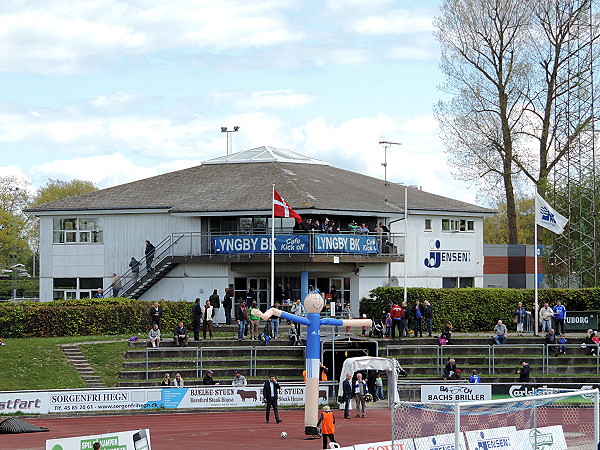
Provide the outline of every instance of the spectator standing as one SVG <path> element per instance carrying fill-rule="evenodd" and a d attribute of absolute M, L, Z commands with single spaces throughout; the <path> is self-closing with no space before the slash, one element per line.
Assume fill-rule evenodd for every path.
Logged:
<path fill-rule="evenodd" d="M 356 407 L 356 417 L 365 417 L 365 397 L 368 392 L 367 382 L 362 378 L 362 373 L 358 372 L 356 376 L 356 380 L 354 384 L 354 392 Z"/>
<path fill-rule="evenodd" d="M 231 325 L 231 312 L 233 305 L 233 292 L 229 288 L 225 288 L 225 295 L 222 302 L 225 315 L 225 321 L 226 325 Z"/>
<path fill-rule="evenodd" d="M 220 310 L 221 304 L 217 289 L 214 289 L 213 293 L 209 298 L 210 303 L 213 308 L 213 325 L 218 328 L 218 315 Z"/>
<path fill-rule="evenodd" d="M 462 371 L 457 367 L 456 362 L 454 358 L 451 358 L 444 368 L 443 373 L 443 378 L 446 380 L 456 380 L 460 379 Z"/>
<path fill-rule="evenodd" d="M 403 301 L 401 306 L 402 308 L 401 331 L 401 337 L 409 337 L 409 326 L 410 314 L 410 310 L 407 305 L 407 302 Z"/>
<path fill-rule="evenodd" d="M 402 316 L 403 311 L 401 306 L 398 305 L 395 301 L 391 309 L 390 314 L 392 321 L 392 328 L 391 332 L 393 341 L 395 338 L 395 333 L 396 327 L 398 330 L 398 339 L 401 340 L 402 336 L 401 324 Z"/>
<path fill-rule="evenodd" d="M 425 319 L 427 325 L 429 338 L 430 337 L 432 337 L 433 323 L 433 317 L 434 311 L 432 305 L 428 302 L 430 301 L 425 300 L 424 303 L 423 312 L 423 316 Z"/>
<path fill-rule="evenodd" d="M 150 271 L 152 264 L 155 254 L 155 247 L 149 240 L 145 240 L 145 249 L 146 265 L 146 269 Z"/>
<path fill-rule="evenodd" d="M 558 349 L 555 332 L 554 329 L 550 329 L 546 335 L 545 340 L 547 347 L 549 353 L 551 350 L 556 358 L 558 355 Z"/>
<path fill-rule="evenodd" d="M 154 323 L 151 329 L 148 334 L 151 346 L 155 348 L 159 347 L 161 338 L 161 333 L 159 327 L 157 323 Z"/>
<path fill-rule="evenodd" d="M 507 328 L 502 322 L 502 320 L 498 320 L 498 321 L 494 328 L 494 334 L 493 338 L 496 344 L 498 345 L 502 345 L 506 344 L 507 340 Z"/>
<path fill-rule="evenodd" d="M 375 381 L 375 396 L 374 396 L 376 400 L 380 400 L 384 399 L 383 382 L 381 376 L 382 375 L 378 373 L 376 378 Z"/>
<path fill-rule="evenodd" d="M 414 318 L 414 337 L 418 337 L 416 336 L 422 337 L 422 322 L 424 310 L 423 312 L 423 306 L 421 305 L 419 300 L 416 300 L 416 302 L 414 310 L 415 315 Z"/>
<path fill-rule="evenodd" d="M 121 292 L 122 286 L 122 282 L 120 277 L 115 273 L 113 273 L 112 278 L 111 286 L 112 290 L 112 296 L 114 297 L 118 297 L 120 290 Z"/>
<path fill-rule="evenodd" d="M 526 314 L 527 313 L 525 308 L 523 307 L 522 302 L 518 302 L 518 305 L 516 309 L 513 314 L 514 318 L 516 324 L 517 336 L 521 336 L 523 335 L 523 331 Z"/>
<path fill-rule="evenodd" d="M 174 329 L 174 338 L 175 344 L 177 347 L 182 346 L 186 347 L 188 345 L 188 341 L 189 337 L 188 336 L 187 331 L 183 323 L 183 322 L 180 321 L 176 327 Z"/>
<path fill-rule="evenodd" d="M 472 373 L 469 379 L 469 383 L 480 383 L 481 381 L 480 377 L 476 369 L 474 369 L 473 368 Z"/>
<path fill-rule="evenodd" d="M 566 316 L 567 312 L 566 307 L 562 305 L 561 300 L 556 300 L 556 304 L 553 308 L 554 316 L 554 328 L 555 332 L 560 334 L 564 334 L 565 330 L 564 329 L 564 323 Z"/>
<path fill-rule="evenodd" d="M 370 231 L 367 225 L 363 222 L 359 228 L 358 229 L 358 234 L 367 235 L 368 235 Z"/>
<path fill-rule="evenodd" d="M 274 339 L 278 337 L 279 331 L 280 317 L 273 315 L 270 319 L 272 332 L 272 336 Z M 277 309 L 281 309 L 281 305 L 277 300 L 273 306 Z"/>
<path fill-rule="evenodd" d="M 335 431 L 335 419 L 328 405 L 325 405 L 318 421 L 317 426 L 321 425 L 321 434 L 323 438 L 323 449 L 328 449 L 327 445 L 328 441 L 336 443 L 334 435 Z"/>
<path fill-rule="evenodd" d="M 384 337 L 390 338 L 391 336 L 391 331 L 393 323 L 390 313 L 387 313 L 385 320 L 385 333 Z"/>
<path fill-rule="evenodd" d="M 240 387 L 247 386 L 247 381 L 245 377 L 243 376 L 239 370 L 235 370 L 234 377 L 232 383 L 233 386 Z"/>
<path fill-rule="evenodd" d="M 213 337 L 213 325 L 214 309 L 209 300 L 207 300 L 204 307 L 202 311 L 203 321 L 203 339 L 206 339 L 207 329 L 209 332 L 210 339 L 214 338 Z"/>
<path fill-rule="evenodd" d="M 163 315 L 162 309 L 157 301 L 155 301 L 152 306 L 149 313 L 151 320 L 152 323 L 156 323 L 160 328 L 160 324 L 162 317 L 162 313 Z"/>
<path fill-rule="evenodd" d="M 248 313 L 249 317 L 250 327 L 250 337 L 253 341 L 254 340 L 258 339 L 259 331 L 260 317 L 258 316 L 253 315 L 252 310 L 253 309 L 258 309 L 256 301 L 254 301 L 251 306 Z"/>
<path fill-rule="evenodd" d="M 291 309 L 291 313 L 296 315 L 300 317 L 306 317 L 306 310 L 300 299 L 297 299 Z M 299 339 L 301 335 L 301 327 L 299 323 L 295 323 L 296 328 L 298 337 Z"/>
<path fill-rule="evenodd" d="M 564 334 L 561 334 L 558 341 L 559 347 L 558 345 L 559 353 L 560 354 L 566 354 L 566 348 L 567 340 Z"/>
<path fill-rule="evenodd" d="M 218 385 L 220 384 L 219 381 L 214 379 L 212 375 L 213 375 L 213 371 L 212 370 L 208 370 L 210 371 L 207 371 L 203 379 L 203 385 Z"/>
<path fill-rule="evenodd" d="M 236 309 L 236 320 L 238 324 L 238 340 L 240 341 L 244 339 L 244 333 L 247 325 L 248 317 L 248 310 L 246 304 L 244 300 L 242 300 Z"/>
<path fill-rule="evenodd" d="M 277 424 L 283 421 L 279 419 L 278 408 L 278 395 L 281 388 L 274 375 L 270 375 L 269 380 L 264 383 L 263 390 L 263 396 L 265 400 L 266 404 L 266 422 L 269 423 L 270 411 L 272 407 Z"/>
<path fill-rule="evenodd" d="M 183 388 L 184 386 L 184 381 L 180 374 L 181 373 L 176 373 L 175 377 L 173 381 L 173 386 L 177 388 Z"/>
<path fill-rule="evenodd" d="M 329 229 L 329 233 L 334 233 L 336 234 L 340 232 L 339 228 L 333 219 L 330 222 Z"/>
<path fill-rule="evenodd" d="M 522 360 L 520 363 L 520 367 L 517 371 L 517 374 L 519 374 L 518 382 L 523 383 L 528 383 L 530 380 L 530 370 L 531 370 L 530 366 L 526 361 Z"/>
<path fill-rule="evenodd" d="M 257 293 L 256 288 L 252 287 L 253 288 L 250 288 L 246 295 L 246 305 L 252 305 L 253 302 L 257 301 Z"/>
<path fill-rule="evenodd" d="M 344 415 L 344 419 L 350 419 L 350 412 L 349 414 L 351 399 L 353 394 L 352 379 L 352 375 L 348 373 L 345 379 L 342 383 L 342 395 L 345 406 Z"/>
<path fill-rule="evenodd" d="M 129 264 L 132 274 L 132 279 L 135 280 L 139 277 L 140 265 L 139 261 L 134 257 L 131 257 Z"/>
<path fill-rule="evenodd" d="M 194 334 L 194 340 L 199 342 L 199 335 L 201 327 L 202 319 L 202 307 L 200 303 L 201 302 L 200 298 L 196 298 L 193 306 L 192 307 L 193 326 Z"/>
<path fill-rule="evenodd" d="M 541 325 L 541 331 L 549 331 L 552 327 L 551 321 L 554 315 L 554 312 L 552 308 L 550 308 L 548 302 L 545 302 L 543 307 L 539 310 L 539 318 Z"/>

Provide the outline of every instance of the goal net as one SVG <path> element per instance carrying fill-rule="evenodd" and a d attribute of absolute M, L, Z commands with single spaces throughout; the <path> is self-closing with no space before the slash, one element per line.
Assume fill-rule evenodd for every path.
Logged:
<path fill-rule="evenodd" d="M 599 441 L 599 423 L 598 390 L 557 392 L 553 389 L 537 389 L 532 396 L 497 400 L 451 403 L 433 403 L 395 402 L 392 412 L 392 441 L 394 449 L 437 450 L 511 449 L 518 450 L 596 449 Z"/>

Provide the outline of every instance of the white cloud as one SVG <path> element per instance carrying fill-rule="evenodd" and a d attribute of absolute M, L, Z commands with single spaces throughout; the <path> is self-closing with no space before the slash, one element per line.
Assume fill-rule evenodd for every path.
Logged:
<path fill-rule="evenodd" d="M 102 188 L 107 187 L 157 175 L 159 171 L 155 168 L 147 168 L 137 165 L 130 159 L 118 153 L 107 155 L 75 158 L 62 160 L 55 160 L 51 162 L 32 166 L 31 171 L 32 178 L 39 184 L 44 184 L 48 178 L 65 180 L 80 179 L 90 181 Z"/>
<path fill-rule="evenodd" d="M 408 10 L 396 10 L 380 15 L 374 15 L 357 18 L 353 24 L 353 28 L 357 33 L 367 35 L 399 35 L 421 33 L 432 33 L 433 29 L 432 22 L 434 18 L 430 15 Z"/>
<path fill-rule="evenodd" d="M 73 0 L 47 2 L 23 2 L 9 5 L 7 1 L 0 6 L 0 38 L 3 44 L 0 50 L 0 66 L 4 72 L 18 70 L 35 73 L 73 73 L 87 70 L 97 64 L 98 58 L 113 58 L 125 55 L 138 55 L 177 48 L 208 49 L 219 51 L 258 46 L 268 47 L 301 40 L 303 36 L 302 28 L 290 26 L 290 19 L 283 14 L 289 7 L 288 2 L 259 1 L 244 3 L 228 1 L 192 2 L 185 0 L 151 0 L 120 2 L 116 0 L 91 0 L 84 2 Z"/>

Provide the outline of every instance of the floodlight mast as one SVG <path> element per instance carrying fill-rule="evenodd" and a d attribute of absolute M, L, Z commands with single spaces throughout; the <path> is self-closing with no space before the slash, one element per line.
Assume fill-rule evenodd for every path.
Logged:
<path fill-rule="evenodd" d="M 231 138 L 232 133 L 238 132 L 240 128 L 239 126 L 235 126 L 234 125 L 233 130 L 229 130 L 228 127 L 221 127 L 221 133 L 226 133 L 227 135 L 227 155 L 231 154 L 232 150 L 232 136 Z"/>
<path fill-rule="evenodd" d="M 386 202 L 388 201 L 387 196 L 387 192 L 389 183 L 387 181 L 387 151 L 390 146 L 395 145 L 402 145 L 401 143 L 382 140 L 380 140 L 378 145 L 382 145 L 384 148 L 384 162 L 381 164 L 384 168 L 384 201 Z"/>

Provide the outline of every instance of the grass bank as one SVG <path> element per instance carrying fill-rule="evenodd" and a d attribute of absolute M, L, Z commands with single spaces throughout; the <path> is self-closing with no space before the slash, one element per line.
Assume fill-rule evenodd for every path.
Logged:
<path fill-rule="evenodd" d="M 121 363 L 108 363 L 107 361 L 118 361 L 117 356 L 119 352 L 118 344 L 122 344 L 124 349 L 126 345 L 126 336 L 70 336 L 47 338 L 4 339 L 6 346 L 0 346 L 0 359 L 2 367 L 2 381 L 0 389 L 5 391 L 24 390 L 73 389 L 87 387 L 74 368 L 67 360 L 60 348 L 60 344 L 99 341 L 120 341 L 113 344 L 90 344 L 106 346 L 104 350 L 100 351 L 97 360 L 103 361 L 106 366 L 105 373 L 107 380 L 111 379 L 110 372 L 118 373 L 121 367 Z"/>

